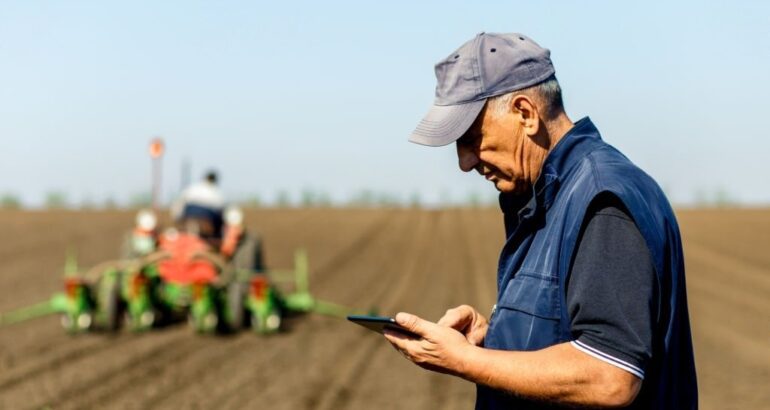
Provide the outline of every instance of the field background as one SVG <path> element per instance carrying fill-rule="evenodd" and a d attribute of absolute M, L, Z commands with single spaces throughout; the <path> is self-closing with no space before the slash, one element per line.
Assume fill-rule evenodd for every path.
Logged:
<path fill-rule="evenodd" d="M 224 408 L 324 409 L 395 408 L 471 409 L 475 394 L 473 385 L 450 377 L 422 371 L 399 357 L 382 339 L 344 321 L 313 315 L 292 319 L 288 332 L 264 339 L 249 333 L 228 337 L 199 337 L 182 324 L 145 334 L 66 336 L 54 316 L 0 329 L 0 409 L 175 408 Z M 246 217 L 249 225 L 265 237 L 267 263 L 274 268 L 291 267 L 293 249 L 306 247 L 311 263 L 311 287 L 318 298 L 363 308 L 377 305 L 384 314 L 407 310 L 435 320 L 449 307 L 468 302 L 487 312 L 494 302 L 496 261 L 503 238 L 500 211 L 473 209 L 426 210 L 410 209 L 299 209 L 251 211 Z M 688 292 L 699 379 L 701 409 L 770 409 L 770 210 L 683 210 L 678 212 L 685 244 Z M 134 213 L 121 211 L 0 211 L 0 312 L 40 301 L 61 288 L 61 272 L 66 249 L 76 249 L 82 266 L 89 266 L 117 256 L 123 235 L 132 223 Z"/>

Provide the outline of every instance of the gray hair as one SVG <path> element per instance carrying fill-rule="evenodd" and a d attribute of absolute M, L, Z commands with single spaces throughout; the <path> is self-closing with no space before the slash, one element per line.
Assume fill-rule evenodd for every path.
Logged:
<path fill-rule="evenodd" d="M 498 116 L 502 116 L 506 114 L 510 111 L 510 105 L 512 100 L 515 95 L 523 94 L 533 99 L 538 108 L 546 119 L 551 119 L 564 110 L 561 88 L 555 76 L 556 75 L 552 75 L 544 81 L 533 86 L 520 90 L 513 91 L 505 94 L 489 98 L 486 106 L 491 110 L 493 115 Z"/>

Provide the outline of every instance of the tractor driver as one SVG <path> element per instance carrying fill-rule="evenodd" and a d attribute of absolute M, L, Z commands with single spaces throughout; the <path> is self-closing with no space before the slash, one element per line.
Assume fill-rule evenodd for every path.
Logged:
<path fill-rule="evenodd" d="M 218 174 L 214 171 L 208 171 L 203 180 L 186 188 L 172 207 L 172 216 L 182 228 L 188 231 L 192 230 L 205 239 L 216 240 L 221 239 L 223 222 L 223 211 L 225 207 L 225 199 L 218 185 Z"/>

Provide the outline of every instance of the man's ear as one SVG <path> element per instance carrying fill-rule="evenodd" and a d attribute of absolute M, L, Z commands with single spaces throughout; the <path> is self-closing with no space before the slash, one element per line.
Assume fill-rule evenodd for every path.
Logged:
<path fill-rule="evenodd" d="M 537 108 L 533 101 L 525 95 L 520 94 L 513 97 L 511 101 L 512 110 L 517 116 L 517 122 L 518 120 L 525 134 L 530 137 L 534 137 L 539 133 L 540 117 Z"/>

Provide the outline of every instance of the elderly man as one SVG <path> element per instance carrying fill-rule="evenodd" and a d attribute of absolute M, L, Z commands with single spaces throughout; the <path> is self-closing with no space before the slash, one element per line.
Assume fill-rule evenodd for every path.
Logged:
<path fill-rule="evenodd" d="M 676 219 L 662 191 L 651 178 L 603 140 L 588 117 L 573 124 L 565 112 L 549 51 L 522 34 L 479 34 L 436 65 L 437 86 L 435 104 L 409 140 L 429 147 L 455 143 L 461 170 L 476 170 L 499 189 L 507 238 L 499 260 L 497 302 L 489 319 L 467 304 L 450 310 L 435 324 L 408 313 L 399 313 L 395 320 L 418 337 L 386 330 L 386 338 L 407 358 L 426 369 L 456 375 L 477 384 L 477 409 L 522 409 L 566 406 L 697 409 L 697 389 L 685 289 L 683 258 Z"/>

